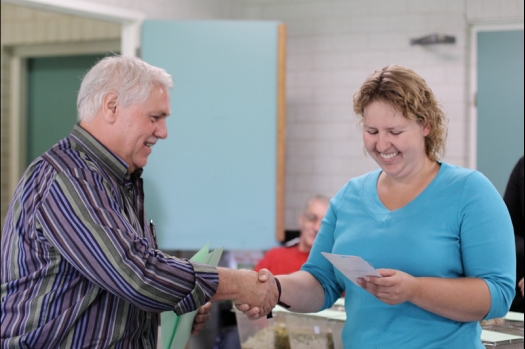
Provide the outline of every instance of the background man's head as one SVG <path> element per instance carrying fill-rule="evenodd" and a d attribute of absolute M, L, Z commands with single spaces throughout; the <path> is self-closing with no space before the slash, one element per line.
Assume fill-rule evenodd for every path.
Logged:
<path fill-rule="evenodd" d="M 325 215 L 329 205 L 329 198 L 322 195 L 315 195 L 309 198 L 302 213 L 299 218 L 300 238 L 298 247 L 300 251 L 309 252 L 313 244 L 321 225 L 321 222 Z"/>

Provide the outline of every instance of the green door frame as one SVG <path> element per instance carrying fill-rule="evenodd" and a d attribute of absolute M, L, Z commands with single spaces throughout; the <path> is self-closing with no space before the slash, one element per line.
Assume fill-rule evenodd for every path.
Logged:
<path fill-rule="evenodd" d="M 121 45 L 120 39 L 110 41 L 97 41 L 75 44 L 50 44 L 27 46 L 17 46 L 9 47 L 10 57 L 9 56 L 10 72 L 10 89 L 9 93 L 10 109 L 9 117 L 10 123 L 10 150 L 9 173 L 9 184 L 10 196 L 14 193 L 17 184 L 26 166 L 27 142 L 27 88 L 26 84 L 27 80 L 27 59 L 35 57 L 58 56 L 92 54 L 103 54 L 109 52 L 119 52 Z"/>
<path fill-rule="evenodd" d="M 469 67 L 467 72 L 468 76 L 468 88 L 467 109 L 468 121 L 466 124 L 468 144 L 466 166 L 473 169 L 477 169 L 477 141 L 478 117 L 476 101 L 477 87 L 478 82 L 477 77 L 478 64 L 477 63 L 478 59 L 477 55 L 478 49 L 478 32 L 495 31 L 520 30 L 524 30 L 524 24 L 522 20 L 521 22 L 494 23 L 480 22 L 470 23 Z"/>

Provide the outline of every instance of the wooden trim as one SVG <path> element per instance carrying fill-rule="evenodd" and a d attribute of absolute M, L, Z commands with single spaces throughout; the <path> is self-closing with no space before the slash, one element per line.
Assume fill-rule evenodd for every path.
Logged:
<path fill-rule="evenodd" d="M 98 20 L 120 23 L 142 22 L 146 17 L 145 13 L 120 6 L 115 6 L 98 3 L 94 3 L 93 1 L 77 0 L 2 0 L 2 3 L 6 3 L 40 10 L 90 18 Z"/>
<path fill-rule="evenodd" d="M 24 105 L 21 101 L 22 91 L 22 85 L 24 81 L 21 77 L 23 70 L 22 66 L 25 62 L 24 59 L 17 57 L 10 57 L 10 112 L 9 121 L 10 125 L 9 148 L 10 152 L 9 157 L 9 194 L 11 197 L 14 193 L 22 172 L 21 167 L 24 162 L 22 158 L 23 151 L 21 149 L 23 142 L 21 139 L 22 120 L 25 119 L 25 113 L 21 112 Z"/>
<path fill-rule="evenodd" d="M 277 187 L 276 200 L 277 198 L 276 209 L 276 239 L 283 242 L 285 238 L 285 193 L 286 165 L 285 157 L 286 155 L 286 97 L 285 93 L 286 85 L 286 25 L 281 23 L 278 27 L 278 54 L 277 91 L 278 95 L 277 100 Z"/>
<path fill-rule="evenodd" d="M 17 56 L 23 58 L 28 58 L 52 56 L 82 55 L 93 54 L 97 54 L 109 52 L 119 53 L 121 46 L 120 39 L 114 40 L 106 40 L 72 43 L 62 43 L 42 44 L 13 46 L 11 50 L 13 56 Z"/>

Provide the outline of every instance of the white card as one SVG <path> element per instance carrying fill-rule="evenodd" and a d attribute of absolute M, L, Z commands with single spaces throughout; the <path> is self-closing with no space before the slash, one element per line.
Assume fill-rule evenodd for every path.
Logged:
<path fill-rule="evenodd" d="M 357 278 L 363 278 L 367 276 L 373 276 L 382 277 L 373 267 L 373 266 L 359 256 L 343 255 L 334 254 L 323 252 L 321 252 L 323 256 L 329 260 L 333 265 L 351 281 L 358 286 L 360 286 L 357 282 Z"/>

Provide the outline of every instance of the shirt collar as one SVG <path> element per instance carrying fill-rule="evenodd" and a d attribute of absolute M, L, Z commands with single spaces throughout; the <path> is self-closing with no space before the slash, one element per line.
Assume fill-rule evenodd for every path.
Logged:
<path fill-rule="evenodd" d="M 128 164 L 105 146 L 77 123 L 74 126 L 70 136 L 76 138 L 80 144 L 82 144 L 86 151 L 98 161 L 109 172 L 117 178 L 127 181 L 131 179 L 131 175 L 128 171 Z M 139 177 L 141 176 L 143 170 L 140 168 L 134 171 L 133 175 Z"/>

